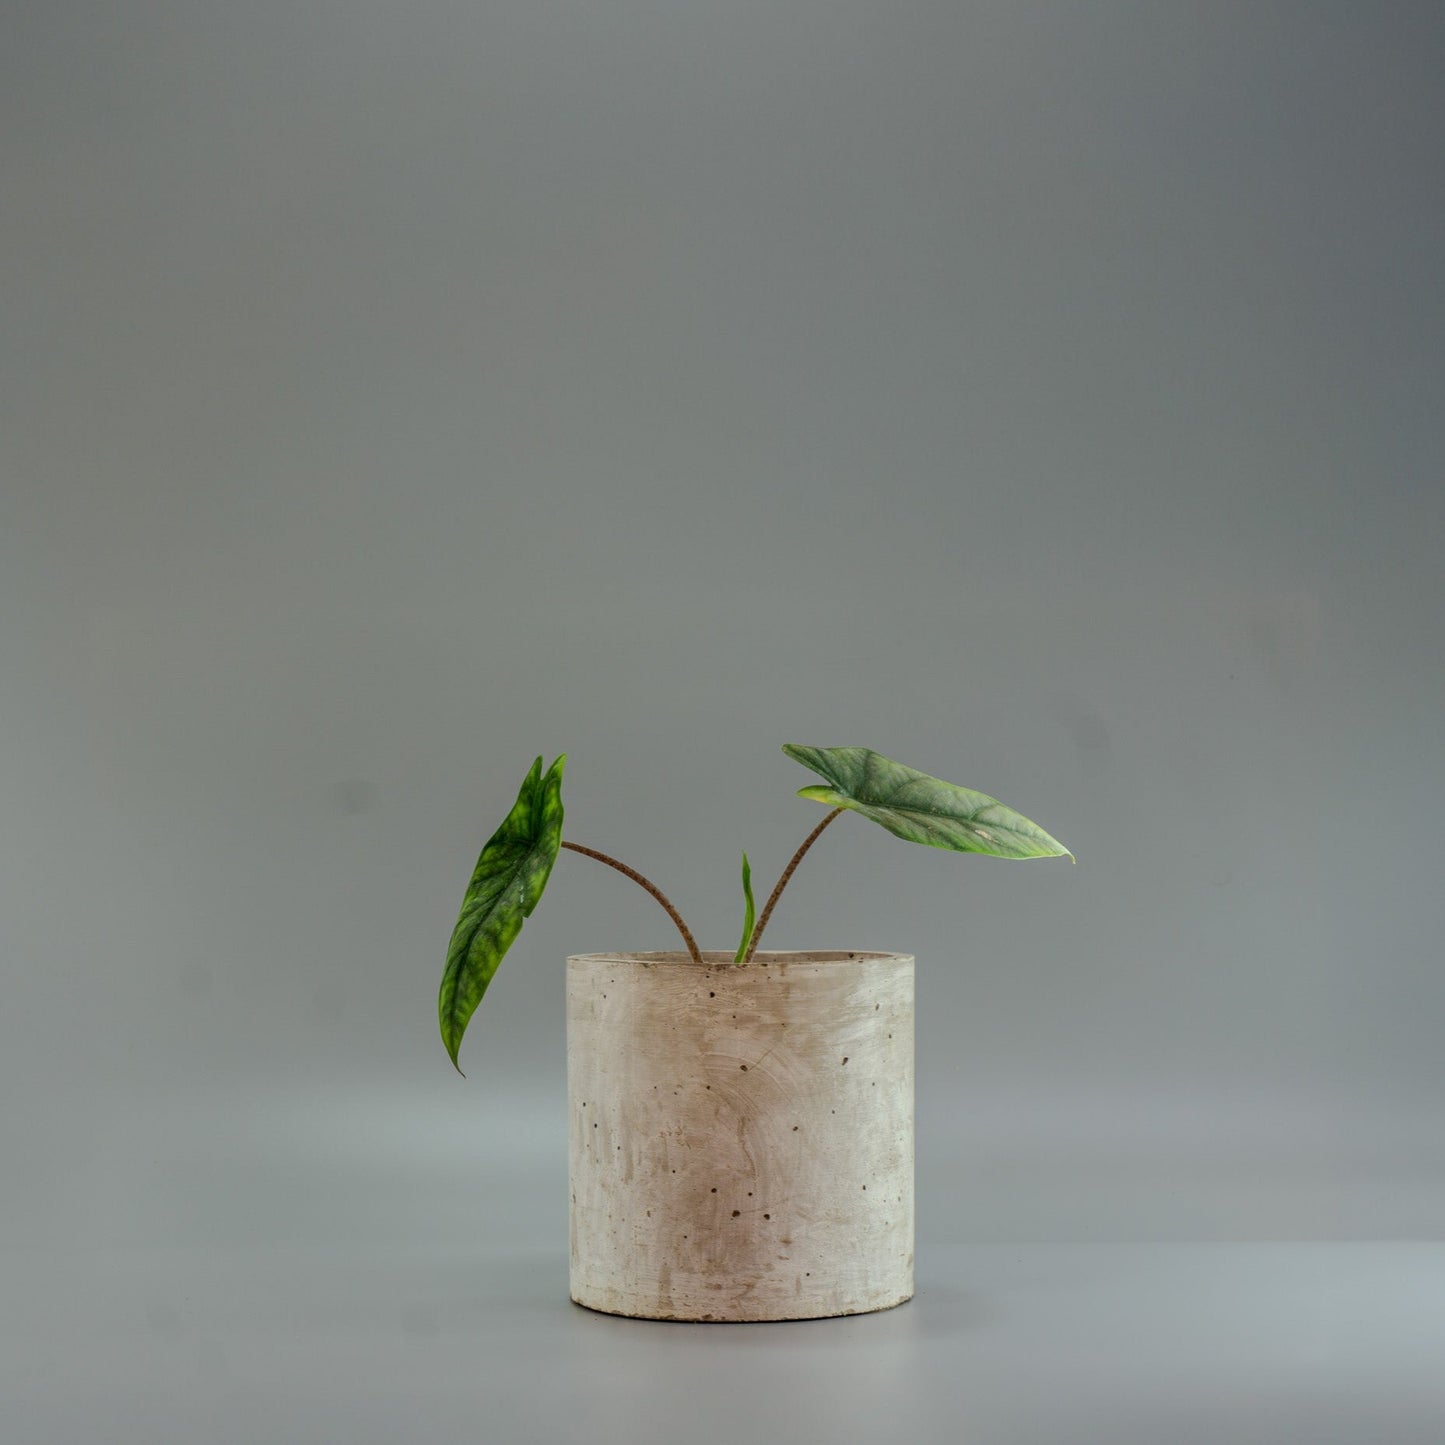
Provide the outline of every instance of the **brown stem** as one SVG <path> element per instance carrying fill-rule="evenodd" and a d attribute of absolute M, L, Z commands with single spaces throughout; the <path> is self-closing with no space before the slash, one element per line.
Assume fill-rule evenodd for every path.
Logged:
<path fill-rule="evenodd" d="M 680 932 L 693 962 L 701 964 L 702 958 L 693 935 L 674 906 L 662 891 L 643 875 L 615 858 L 588 847 L 563 840 L 561 847 L 590 857 L 606 864 L 636 882 L 656 899 L 668 914 Z"/>
<path fill-rule="evenodd" d="M 764 929 L 786 885 L 803 857 L 828 825 L 843 812 L 844 808 L 836 808 L 827 814 L 802 843 L 786 867 L 769 897 L 752 935 L 743 963 L 750 963 L 756 951 Z"/>

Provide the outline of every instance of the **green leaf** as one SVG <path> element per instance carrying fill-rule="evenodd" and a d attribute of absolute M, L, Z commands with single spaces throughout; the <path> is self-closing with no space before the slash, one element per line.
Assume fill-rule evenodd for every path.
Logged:
<path fill-rule="evenodd" d="M 812 785 L 799 790 L 798 795 L 832 807 L 857 811 L 905 840 L 940 848 L 1017 859 L 1074 855 L 1040 827 L 988 795 L 951 784 L 891 760 L 866 748 L 815 748 L 789 744 L 782 747 L 786 754 L 826 779 L 830 787 Z"/>
<path fill-rule="evenodd" d="M 751 884 L 751 872 L 748 858 L 744 850 L 742 857 L 742 885 L 745 898 L 745 920 L 742 939 L 734 959 L 735 964 L 743 962 L 753 933 L 755 918 L 755 907 Z"/>
<path fill-rule="evenodd" d="M 563 815 L 561 781 L 566 755 L 557 757 L 544 777 L 540 755 L 526 777 L 511 812 L 483 848 L 470 881 L 449 948 L 439 996 L 439 1016 L 442 1039 L 453 1064 L 459 1069 L 458 1053 L 465 1029 L 505 954 L 542 895 L 560 847 Z"/>

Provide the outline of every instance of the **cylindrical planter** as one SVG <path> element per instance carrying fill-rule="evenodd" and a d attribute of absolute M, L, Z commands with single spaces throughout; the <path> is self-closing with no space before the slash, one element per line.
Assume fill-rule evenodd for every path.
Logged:
<path fill-rule="evenodd" d="M 913 1294 L 913 1095 L 914 959 L 908 955 L 862 952 L 760 953 L 746 966 L 721 953 L 705 953 L 700 966 L 681 953 L 590 954 L 568 958 L 567 1023 L 570 1130 L 571 1296 L 578 1304 L 604 1312 L 642 1318 L 700 1321 L 755 1321 L 817 1318 L 874 1311 L 900 1304 Z"/>

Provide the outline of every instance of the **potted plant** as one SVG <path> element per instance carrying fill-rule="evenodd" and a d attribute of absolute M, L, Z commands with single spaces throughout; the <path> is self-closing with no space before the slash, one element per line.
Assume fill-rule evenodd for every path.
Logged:
<path fill-rule="evenodd" d="M 595 1310 L 643 1318 L 740 1321 L 814 1318 L 865 1312 L 900 1304 L 913 1294 L 913 957 L 864 951 L 758 952 L 763 933 L 794 870 L 824 830 L 846 811 L 857 812 L 911 843 L 1006 858 L 1074 856 L 1044 830 L 990 796 L 950 784 L 862 748 L 786 746 L 783 751 L 825 780 L 797 793 L 830 809 L 793 855 L 756 917 L 747 854 L 743 854 L 744 927 L 735 952 L 703 952 L 672 902 L 650 880 L 616 858 L 562 838 L 562 755 L 546 771 L 537 757 L 511 811 L 480 853 L 450 945 L 438 1002 L 442 1039 L 455 1066 L 464 1032 L 503 957 L 541 897 L 561 848 L 601 861 L 637 882 L 666 910 L 685 943 L 684 952 L 588 954 L 568 957 L 567 1012 L 572 1299 Z"/>

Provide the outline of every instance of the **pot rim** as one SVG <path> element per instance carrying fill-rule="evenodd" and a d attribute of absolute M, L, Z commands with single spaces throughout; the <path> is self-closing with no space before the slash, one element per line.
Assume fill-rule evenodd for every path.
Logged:
<path fill-rule="evenodd" d="M 771 950 L 758 952 L 748 964 L 735 963 L 733 953 L 716 950 L 701 950 L 701 963 L 695 963 L 687 952 L 678 950 L 656 951 L 617 951 L 567 955 L 567 963 L 616 965 L 629 964 L 646 967 L 662 965 L 730 971 L 743 968 L 774 967 L 795 963 L 831 965 L 863 962 L 914 963 L 914 956 L 909 953 L 882 951 L 833 949 L 829 950 Z"/>

